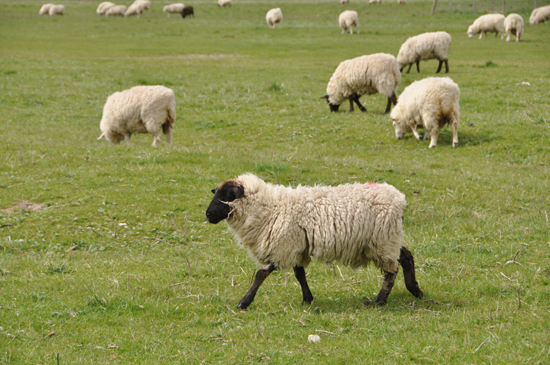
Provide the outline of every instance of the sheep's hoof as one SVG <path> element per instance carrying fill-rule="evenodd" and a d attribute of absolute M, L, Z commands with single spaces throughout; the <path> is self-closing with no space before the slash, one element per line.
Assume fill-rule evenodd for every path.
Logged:
<path fill-rule="evenodd" d="M 424 295 L 422 291 L 417 287 L 415 290 L 411 291 L 412 295 L 419 299 L 422 299 Z"/>
<path fill-rule="evenodd" d="M 237 306 L 237 308 L 244 310 L 246 310 L 248 308 L 249 304 L 245 303 L 239 302 Z"/>

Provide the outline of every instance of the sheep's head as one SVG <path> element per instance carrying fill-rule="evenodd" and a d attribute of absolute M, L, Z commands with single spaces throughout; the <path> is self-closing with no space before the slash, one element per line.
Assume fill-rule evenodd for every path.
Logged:
<path fill-rule="evenodd" d="M 469 38 L 473 38 L 474 35 L 479 33 L 474 30 L 474 26 L 472 25 L 470 26 L 469 27 L 467 33 L 469 37 Z"/>
<path fill-rule="evenodd" d="M 211 189 L 214 196 L 206 212 L 206 217 L 210 223 L 216 224 L 230 216 L 231 212 L 231 207 L 229 203 L 241 198 L 244 196 L 244 188 L 241 184 L 234 180 L 229 180 L 220 184 L 216 189 Z"/>
<path fill-rule="evenodd" d="M 401 139 L 405 137 L 406 133 L 408 133 L 412 132 L 411 128 L 406 124 L 408 123 L 404 123 L 401 114 L 399 104 L 392 110 L 390 117 L 391 115 L 393 126 L 395 130 L 396 136 L 397 139 Z"/>
<path fill-rule="evenodd" d="M 338 104 L 333 104 L 329 101 L 329 97 L 328 94 L 320 98 L 322 99 L 326 99 L 326 100 L 329 105 L 330 111 L 333 112 L 337 112 L 339 108 L 340 105 Z"/>

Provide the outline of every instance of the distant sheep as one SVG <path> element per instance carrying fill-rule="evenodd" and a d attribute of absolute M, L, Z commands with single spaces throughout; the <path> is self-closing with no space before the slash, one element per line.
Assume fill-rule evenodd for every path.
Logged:
<path fill-rule="evenodd" d="M 342 4 L 346 4 L 349 3 L 349 0 L 340 0 L 341 5 Z"/>
<path fill-rule="evenodd" d="M 397 0 L 398 4 L 406 4 L 406 0 L 398 0 L 398 2 Z"/>
<path fill-rule="evenodd" d="M 374 4 L 383 2 L 380 0 L 369 0 L 369 4 Z"/>
<path fill-rule="evenodd" d="M 164 6 L 163 11 L 164 12 L 168 13 L 168 16 L 169 18 L 171 13 L 176 13 L 181 14 L 184 8 L 185 7 L 183 3 L 177 3 L 173 4 Z"/>
<path fill-rule="evenodd" d="M 362 112 L 366 111 L 366 108 L 360 104 L 359 99 L 362 95 L 367 95 L 379 93 L 389 99 L 385 113 L 390 111 L 392 102 L 395 106 L 397 102 L 396 92 L 397 88 L 401 81 L 401 74 L 397 60 L 390 54 L 379 53 L 376 54 L 358 57 L 353 59 L 344 61 L 339 65 L 329 81 L 327 88 L 327 94 L 321 98 L 326 98 L 332 113 L 338 111 L 339 107 L 345 100 L 349 100 L 351 113 L 353 110 L 354 101 Z"/>
<path fill-rule="evenodd" d="M 358 22 L 358 15 L 356 11 L 347 10 L 347 11 L 342 12 L 339 17 L 339 26 L 340 26 L 342 30 L 342 34 L 346 33 L 349 29 L 349 34 L 353 34 L 353 27 L 354 25 L 357 29 L 359 25 Z M 357 30 L 358 35 L 359 31 Z"/>
<path fill-rule="evenodd" d="M 503 38 L 504 30 L 504 23 L 505 17 L 501 14 L 489 14 L 478 17 L 474 22 L 468 29 L 467 33 L 470 39 L 475 35 L 480 34 L 480 40 L 485 33 L 486 38 L 487 36 L 486 32 L 495 33 L 495 39 L 501 32 L 501 39 Z"/>
<path fill-rule="evenodd" d="M 104 15 L 108 9 L 109 9 L 114 6 L 115 6 L 115 4 L 111 2 L 104 2 L 100 3 L 96 11 L 97 14 L 100 15 Z"/>
<path fill-rule="evenodd" d="M 50 18 L 51 16 L 60 15 L 65 15 L 65 7 L 62 5 L 53 5 L 49 8 L 49 13 L 48 11 Z"/>
<path fill-rule="evenodd" d="M 276 8 L 269 10 L 266 15 L 266 21 L 269 26 L 273 29 L 277 23 L 281 23 L 283 19 L 283 15 L 281 9 L 279 8 Z"/>
<path fill-rule="evenodd" d="M 449 78 L 439 78 L 429 77 L 419 81 L 416 81 L 407 87 L 400 96 L 396 107 L 392 110 L 391 115 L 397 138 L 402 139 L 406 133 L 412 132 L 417 139 L 421 140 L 422 138 L 417 129 L 422 126 L 425 131 L 424 139 L 427 139 L 428 135 L 431 137 L 429 148 L 436 147 L 440 128 L 444 127 L 447 123 L 452 127 L 453 137 L 452 147 L 458 147 L 459 104 L 460 94 L 459 86 Z"/>
<path fill-rule="evenodd" d="M 523 34 L 524 28 L 524 22 L 522 17 L 518 14 L 513 13 L 508 15 L 505 19 L 504 25 L 507 35 L 506 42 L 509 42 L 511 35 L 515 35 L 516 42 L 519 42 Z"/>
<path fill-rule="evenodd" d="M 146 5 L 146 4 L 140 1 L 135 2 L 129 6 L 124 15 L 124 17 L 134 16 L 138 16 L 142 14 Z"/>
<path fill-rule="evenodd" d="M 451 42 L 451 36 L 445 32 L 429 32 L 409 38 L 401 47 L 398 54 L 397 59 L 400 65 L 401 71 L 406 65 L 410 65 L 406 73 L 409 73 L 413 63 L 416 63 L 417 69 L 417 73 L 420 73 L 419 64 L 420 60 L 439 59 L 439 65 L 436 73 L 440 73 L 443 62 L 445 65 L 447 74 L 449 70 L 447 54 L 449 50 Z"/>
<path fill-rule="evenodd" d="M 546 22 L 550 19 L 550 5 L 540 7 L 533 10 L 533 12 L 532 12 L 529 20 L 530 24 L 537 24 L 541 23 Z"/>
<path fill-rule="evenodd" d="M 293 188 L 270 184 L 251 174 L 244 174 L 235 179 L 223 182 L 213 189 L 214 196 L 206 212 L 208 222 L 215 224 L 224 220 L 238 242 L 261 267 L 256 274 L 253 285 L 239 303 L 238 308 L 247 309 L 253 301 L 258 289 L 269 274 L 278 269 L 286 270 L 292 269 L 301 287 L 303 304 L 310 304 L 314 299 L 307 283 L 305 269 L 313 257 L 322 262 L 329 263 L 337 262 L 354 268 L 367 266 L 371 261 L 377 267 L 384 271 L 384 283 L 375 301 L 366 300 L 365 305 L 385 305 L 393 287 L 400 264 L 403 269 L 406 287 L 416 298 L 422 298 L 423 294 L 416 281 L 413 254 L 403 245 L 404 237 L 403 221 L 406 204 L 405 196 L 394 187 L 385 183 L 347 184 L 334 187 L 322 186 Z"/>
<path fill-rule="evenodd" d="M 231 6 L 232 4 L 232 0 L 218 0 L 218 6 L 220 7 Z"/>
<path fill-rule="evenodd" d="M 192 6 L 187 6 L 185 7 L 184 7 L 181 14 L 183 18 L 185 18 L 192 15 L 194 18 L 194 10 Z"/>
<path fill-rule="evenodd" d="M 126 6 L 122 5 L 116 5 L 111 7 L 105 12 L 105 16 L 107 17 L 112 16 L 124 16 L 125 13 L 127 9 Z"/>
<path fill-rule="evenodd" d="M 148 0 L 137 0 L 133 3 L 140 3 L 142 7 L 143 10 L 147 10 L 150 11 L 151 9 L 151 2 Z"/>
<path fill-rule="evenodd" d="M 49 14 L 49 10 L 54 4 L 53 4 L 50 3 L 42 5 L 42 6 L 39 12 L 39 15 L 45 15 Z"/>
<path fill-rule="evenodd" d="M 105 137 L 108 141 L 118 144 L 123 140 L 130 144 L 131 135 L 135 133 L 149 133 L 154 137 L 153 146 L 159 146 L 162 133 L 166 134 L 167 145 L 170 146 L 172 141 L 172 129 L 176 119 L 176 105 L 174 92 L 170 89 L 163 86 L 137 86 L 130 89 L 110 95 L 104 107 L 102 119 L 100 123 L 101 135 L 98 139 Z"/>

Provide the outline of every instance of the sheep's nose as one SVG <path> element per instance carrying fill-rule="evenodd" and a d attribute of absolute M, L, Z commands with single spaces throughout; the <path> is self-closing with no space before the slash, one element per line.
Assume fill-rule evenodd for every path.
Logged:
<path fill-rule="evenodd" d="M 206 217 L 209 218 L 213 215 L 212 214 L 210 211 L 206 211 Z"/>

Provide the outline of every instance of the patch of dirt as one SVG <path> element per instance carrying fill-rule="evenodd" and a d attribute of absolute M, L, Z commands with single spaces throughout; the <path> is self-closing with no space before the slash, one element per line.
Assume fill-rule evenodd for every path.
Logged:
<path fill-rule="evenodd" d="M 1 209 L 0 212 L 6 213 L 8 214 L 12 214 L 17 210 L 22 210 L 39 211 L 43 210 L 45 208 L 45 204 L 43 203 L 35 203 L 25 200 L 20 202 L 15 205 L 5 209 Z"/>

